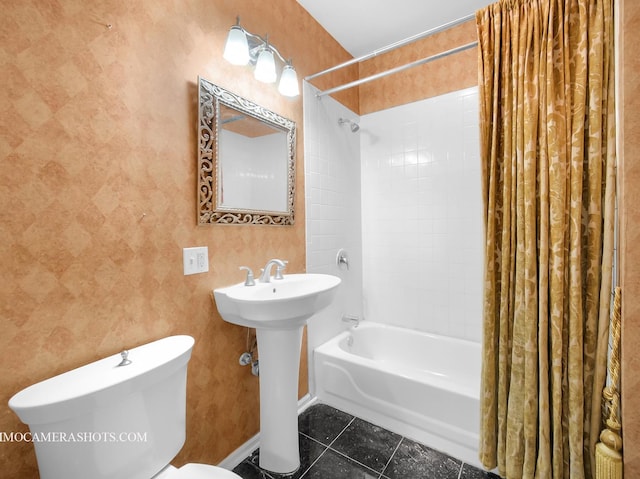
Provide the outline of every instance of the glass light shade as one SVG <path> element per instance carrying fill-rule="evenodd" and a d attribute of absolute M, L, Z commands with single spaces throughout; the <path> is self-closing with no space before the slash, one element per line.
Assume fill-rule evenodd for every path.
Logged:
<path fill-rule="evenodd" d="M 248 43 L 246 36 L 241 27 L 236 25 L 231 27 L 226 42 L 223 56 L 226 60 L 235 65 L 247 65 L 250 59 Z"/>
<path fill-rule="evenodd" d="M 275 65 L 274 54 L 270 49 L 266 48 L 261 51 L 258 57 L 254 73 L 255 78 L 260 81 L 266 83 L 275 83 L 277 75 Z"/>
<path fill-rule="evenodd" d="M 295 70 L 291 64 L 286 64 L 282 72 L 278 88 L 279 91 L 282 95 L 290 97 L 294 97 L 299 95 L 299 89 L 297 75 Z"/>

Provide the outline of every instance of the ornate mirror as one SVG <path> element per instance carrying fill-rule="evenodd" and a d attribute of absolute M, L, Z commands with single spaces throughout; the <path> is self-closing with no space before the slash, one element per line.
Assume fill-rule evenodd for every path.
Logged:
<path fill-rule="evenodd" d="M 296 127 L 294 122 L 206 80 L 199 77 L 198 160 L 198 223 L 292 225 L 294 221 L 295 165 Z"/>

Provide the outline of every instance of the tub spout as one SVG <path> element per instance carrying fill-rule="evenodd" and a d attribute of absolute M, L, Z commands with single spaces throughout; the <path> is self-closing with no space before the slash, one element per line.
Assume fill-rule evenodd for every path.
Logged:
<path fill-rule="evenodd" d="M 342 321 L 346 323 L 350 323 L 354 328 L 357 328 L 361 319 L 357 316 L 353 315 L 345 315 L 342 317 Z"/>

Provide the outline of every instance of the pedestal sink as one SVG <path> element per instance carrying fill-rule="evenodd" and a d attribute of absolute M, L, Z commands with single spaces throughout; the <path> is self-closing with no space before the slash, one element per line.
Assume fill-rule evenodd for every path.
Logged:
<path fill-rule="evenodd" d="M 330 304 L 341 281 L 339 277 L 322 274 L 287 274 L 281 279 L 270 278 L 270 282 L 257 282 L 252 287 L 242 283 L 213 290 L 218 311 L 225 321 L 245 327 L 256 328 L 260 363 L 260 467 L 269 471 L 285 474 L 293 472 L 300 466 L 298 443 L 297 402 L 299 364 L 303 327 L 310 317 Z"/>

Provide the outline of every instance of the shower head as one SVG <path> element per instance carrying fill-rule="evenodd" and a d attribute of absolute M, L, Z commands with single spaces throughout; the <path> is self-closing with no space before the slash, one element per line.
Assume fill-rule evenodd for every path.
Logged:
<path fill-rule="evenodd" d="M 348 119 L 340 118 L 338 121 L 339 125 L 347 124 L 351 125 L 350 126 L 351 131 L 355 133 L 356 132 L 358 131 L 360 127 L 359 127 L 358 123 Z"/>

